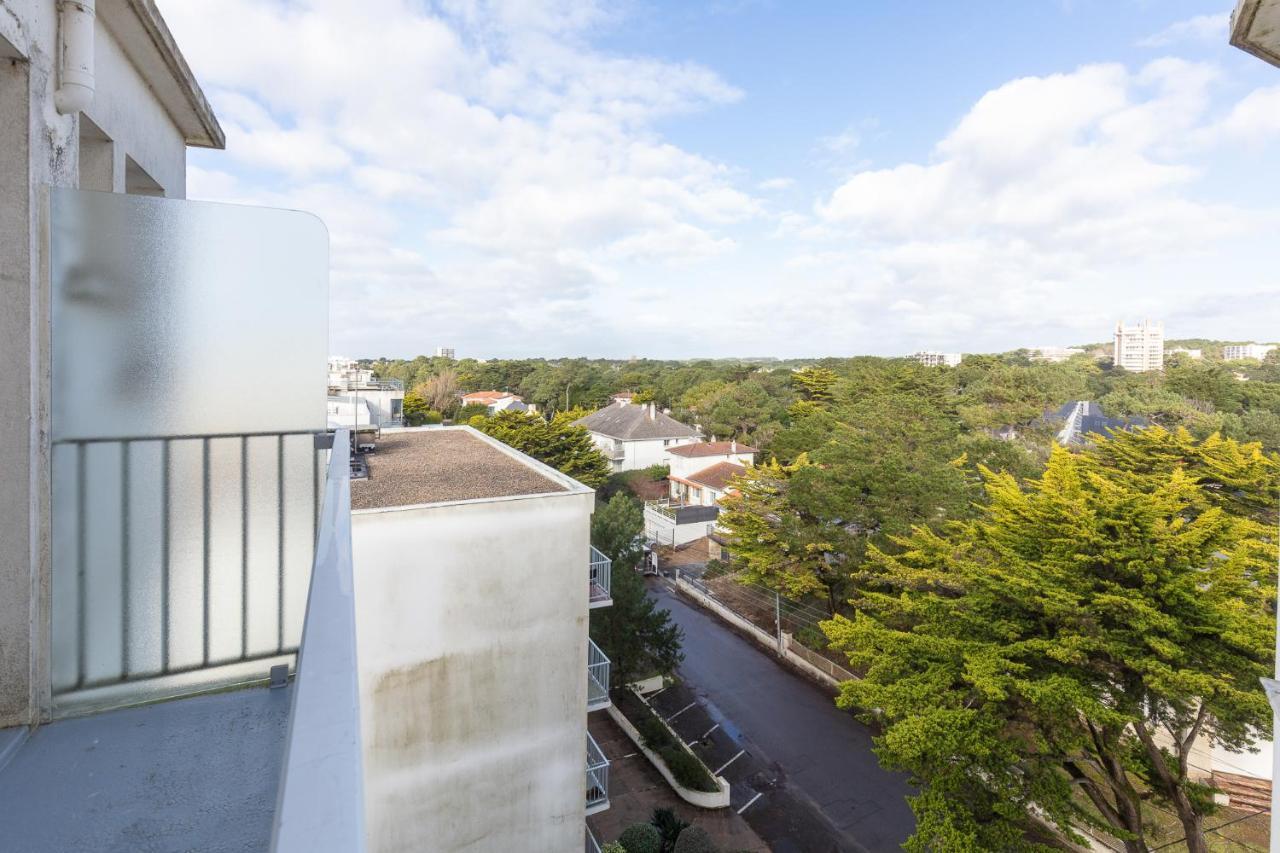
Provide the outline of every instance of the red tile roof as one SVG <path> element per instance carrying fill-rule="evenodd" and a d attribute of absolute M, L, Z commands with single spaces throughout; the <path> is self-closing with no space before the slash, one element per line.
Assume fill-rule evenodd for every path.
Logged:
<path fill-rule="evenodd" d="M 493 391 L 484 391 L 474 392 L 463 395 L 462 399 L 464 403 L 491 403 L 509 397 L 514 397 L 519 400 L 523 400 L 518 396 L 508 392 L 492 390 Z"/>
<path fill-rule="evenodd" d="M 711 456 L 727 456 L 735 453 L 754 454 L 758 450 L 743 443 L 735 443 L 731 441 L 717 441 L 713 442 L 703 442 L 667 448 L 668 453 L 688 458 L 693 458 Z"/>
<path fill-rule="evenodd" d="M 687 480 L 718 491 L 726 491 L 732 478 L 744 474 L 747 470 L 744 466 L 728 462 L 719 462 L 688 476 Z"/>

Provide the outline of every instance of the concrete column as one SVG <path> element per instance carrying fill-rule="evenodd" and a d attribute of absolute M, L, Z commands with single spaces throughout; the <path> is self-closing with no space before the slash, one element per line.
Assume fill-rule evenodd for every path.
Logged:
<path fill-rule="evenodd" d="M 6 307 L 0 313 L 0 378 L 0 434 L 11 451 L 4 463 L 4 476 L 0 477 L 0 576 L 0 726 L 30 722 L 31 686 L 32 577 L 30 569 L 31 540 L 31 460 L 28 450 L 31 428 L 30 369 L 31 365 L 32 263 L 31 211 L 33 204 L 29 165 L 30 151 L 29 121 L 21 120 L 30 115 L 29 64 L 24 62 L 0 61 L 0 190 L 0 298 Z"/>
<path fill-rule="evenodd" d="M 125 191 L 125 155 L 121 147 L 109 138 L 82 134 L 79 141 L 79 189 L 121 193 Z"/>

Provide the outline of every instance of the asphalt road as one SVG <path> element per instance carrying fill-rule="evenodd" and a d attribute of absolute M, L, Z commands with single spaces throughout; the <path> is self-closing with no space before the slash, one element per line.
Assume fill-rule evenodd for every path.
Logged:
<path fill-rule="evenodd" d="M 689 689 L 687 695 L 657 696 L 654 708 L 666 707 L 666 715 L 675 714 L 695 697 L 699 706 L 680 713 L 671 723 L 679 729 L 700 728 L 695 734 L 679 731 L 689 741 L 702 735 L 704 721 L 720 725 L 699 749 L 732 756 L 735 745 L 747 751 L 722 774 L 732 783 L 734 807 L 739 809 L 758 791 L 762 796 L 744 810 L 744 816 L 776 850 L 835 850 L 896 851 L 914 830 L 915 820 L 905 798 L 913 792 L 904 775 L 881 769 L 873 753 L 870 732 L 850 715 L 836 708 L 829 693 L 782 666 L 764 650 L 733 632 L 716 618 L 673 594 L 663 583 L 651 583 L 651 592 L 684 631 L 684 661 L 678 672 Z"/>

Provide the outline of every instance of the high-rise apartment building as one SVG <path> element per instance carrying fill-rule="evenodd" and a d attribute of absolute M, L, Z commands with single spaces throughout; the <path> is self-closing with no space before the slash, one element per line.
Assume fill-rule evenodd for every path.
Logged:
<path fill-rule="evenodd" d="M 447 347 L 441 346 L 436 348 L 435 355 L 438 357 L 446 358 L 452 360 L 456 359 L 455 350 L 453 347 Z"/>
<path fill-rule="evenodd" d="M 1158 321 L 1145 320 L 1140 323 L 1128 326 L 1122 322 L 1117 323 L 1114 337 L 1113 364 L 1132 372 L 1143 372 L 1162 369 L 1164 360 L 1164 334 L 1163 323 Z"/>

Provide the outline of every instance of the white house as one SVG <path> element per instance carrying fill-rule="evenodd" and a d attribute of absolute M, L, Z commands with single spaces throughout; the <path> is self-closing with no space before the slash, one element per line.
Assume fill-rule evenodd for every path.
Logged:
<path fill-rule="evenodd" d="M 667 449 L 673 446 L 692 443 L 700 437 L 698 430 L 675 420 L 651 403 L 638 406 L 623 402 L 617 402 L 574 422 L 588 430 L 597 446 L 610 462 L 614 472 L 643 469 L 654 465 L 667 464 L 669 460 Z"/>
<path fill-rule="evenodd" d="M 735 440 L 696 443 L 672 447 L 667 450 L 670 469 L 670 498 L 673 503 L 688 505 L 713 506 L 727 493 L 730 480 L 746 471 L 746 467 L 753 464 L 756 450 Z"/>
<path fill-rule="evenodd" d="M 536 411 L 536 407 L 525 403 L 520 396 L 509 392 L 492 390 L 464 394 L 461 399 L 462 405 L 483 405 L 487 407 L 490 415 L 502 411 Z"/>
<path fill-rule="evenodd" d="M 357 361 L 341 357 L 329 357 L 328 362 L 328 374 L 327 381 L 330 420 L 337 418 L 343 425 L 350 426 L 357 423 L 354 410 L 368 411 L 370 419 L 368 423 L 380 427 L 403 426 L 403 383 L 398 380 L 375 379 L 372 370 L 361 367 Z M 335 406 L 343 410 L 345 417 L 341 416 Z"/>

